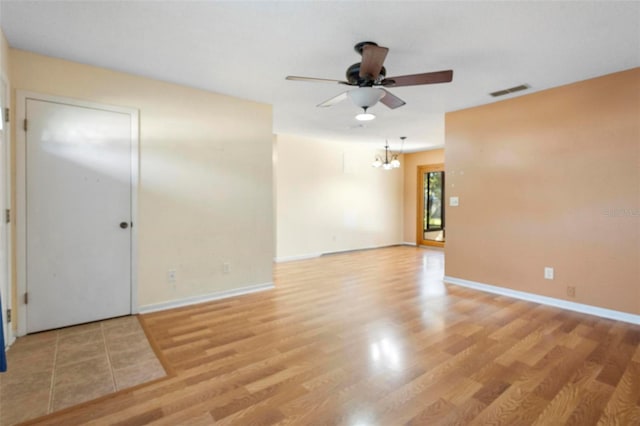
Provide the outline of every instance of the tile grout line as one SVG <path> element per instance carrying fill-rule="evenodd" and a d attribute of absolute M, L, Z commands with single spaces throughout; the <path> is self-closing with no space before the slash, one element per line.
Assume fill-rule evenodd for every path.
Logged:
<path fill-rule="evenodd" d="M 108 347 L 104 330 L 104 322 L 101 322 L 100 326 L 102 334 L 104 347 L 105 349 L 107 361 L 109 368 L 109 369 L 111 376 L 114 392 L 118 390 L 115 379 L 114 371 L 109 350 Z"/>
<path fill-rule="evenodd" d="M 54 357 L 52 369 L 50 389 L 49 390 L 49 400 L 48 409 L 47 413 L 53 413 L 53 403 L 55 387 L 55 376 L 58 353 L 60 333 L 59 330 L 56 330 L 56 339 L 54 353 Z"/>

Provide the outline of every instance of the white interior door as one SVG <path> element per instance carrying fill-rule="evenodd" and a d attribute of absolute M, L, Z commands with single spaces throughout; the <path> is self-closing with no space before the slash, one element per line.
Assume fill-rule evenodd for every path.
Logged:
<path fill-rule="evenodd" d="M 8 103 L 7 83 L 0 77 L 0 110 L 1 114 L 0 121 L 0 286 L 1 310 L 3 329 L 3 333 L 5 345 L 10 343 L 9 325 L 7 318 L 6 311 L 10 305 L 9 254 L 9 227 L 6 221 L 5 212 L 9 205 L 8 188 L 9 171 L 8 152 L 8 131 L 9 123 L 5 121 L 4 111 Z"/>
<path fill-rule="evenodd" d="M 28 297 L 26 320 L 28 333 L 119 316 L 131 313 L 131 170 L 132 118 L 129 114 L 58 102 L 27 98 L 25 108 L 27 123 L 25 146 L 26 180 L 26 290 Z"/>

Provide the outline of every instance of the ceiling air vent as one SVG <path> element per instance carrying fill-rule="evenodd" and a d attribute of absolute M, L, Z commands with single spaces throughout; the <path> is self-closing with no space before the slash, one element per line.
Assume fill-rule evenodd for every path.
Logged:
<path fill-rule="evenodd" d="M 503 96 L 512 93 L 528 89 L 529 87 L 528 85 L 524 84 L 517 86 L 497 91 L 490 93 L 491 96 L 496 97 Z"/>

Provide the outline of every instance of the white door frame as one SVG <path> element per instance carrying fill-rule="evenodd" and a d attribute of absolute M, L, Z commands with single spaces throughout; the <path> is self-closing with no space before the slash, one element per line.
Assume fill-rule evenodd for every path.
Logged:
<path fill-rule="evenodd" d="M 5 143 L 5 150 L 4 154 L 5 162 L 5 169 L 0 179 L 0 184 L 4 185 L 5 189 L 4 207 L 12 212 L 11 199 L 12 188 L 11 181 L 11 123 L 14 119 L 13 112 L 10 112 L 10 122 L 5 122 L 3 126 L 3 135 Z M 1 313 L 3 316 L 3 320 L 6 320 L 6 310 L 12 309 L 12 262 L 13 250 L 11 226 L 9 222 L 6 226 L 6 267 L 6 300 L 3 299 L 4 309 Z M 2 103 L 3 107 L 10 108 L 11 102 L 11 98 L 10 94 L 11 90 L 10 83 L 4 72 L 0 72 L 0 84 L 4 85 L 6 89 L 4 93 L 5 98 Z M 5 340 L 5 346 L 9 346 L 14 342 L 15 338 L 13 335 L 13 324 L 16 318 L 12 318 L 12 323 L 7 323 L 7 335 L 4 336 Z M 4 111 L 1 111 L 1 115 L 0 119 L 4 121 Z M 1 212 L 3 216 L 5 212 Z M 4 220 L 4 216 L 0 219 Z"/>
<path fill-rule="evenodd" d="M 129 114 L 131 119 L 131 216 L 133 224 L 131 231 L 131 314 L 138 313 L 137 252 L 138 243 L 137 234 L 138 225 L 137 218 L 137 196 L 139 165 L 139 114 L 137 109 L 102 104 L 57 96 L 47 95 L 26 91 L 16 90 L 16 199 L 16 230 L 17 298 L 18 322 L 17 333 L 19 337 L 27 333 L 27 311 L 24 299 L 24 295 L 26 291 L 26 145 L 26 134 L 23 125 L 26 114 L 26 100 L 31 99 L 52 102 L 121 113 Z"/>

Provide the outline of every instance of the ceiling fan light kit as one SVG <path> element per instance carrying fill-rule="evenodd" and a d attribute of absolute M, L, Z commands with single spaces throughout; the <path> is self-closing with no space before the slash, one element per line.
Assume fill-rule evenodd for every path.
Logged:
<path fill-rule="evenodd" d="M 385 93 L 382 89 L 375 88 L 371 87 L 362 87 L 362 88 L 351 90 L 347 93 L 349 97 L 355 105 L 361 108 L 368 108 L 374 106 L 380 99 L 384 97 Z"/>
<path fill-rule="evenodd" d="M 363 87 L 361 88 L 352 90 L 348 92 L 348 95 L 355 105 L 363 109 L 363 113 L 356 115 L 355 118 L 360 121 L 369 121 L 375 119 L 375 115 L 367 112 L 368 108 L 376 104 L 385 94 L 383 90 L 371 87 Z"/>
<path fill-rule="evenodd" d="M 359 121 L 369 121 L 374 120 L 376 116 L 374 114 L 370 113 L 367 112 L 367 107 L 363 107 L 363 112 L 356 115 L 355 119 Z"/>

